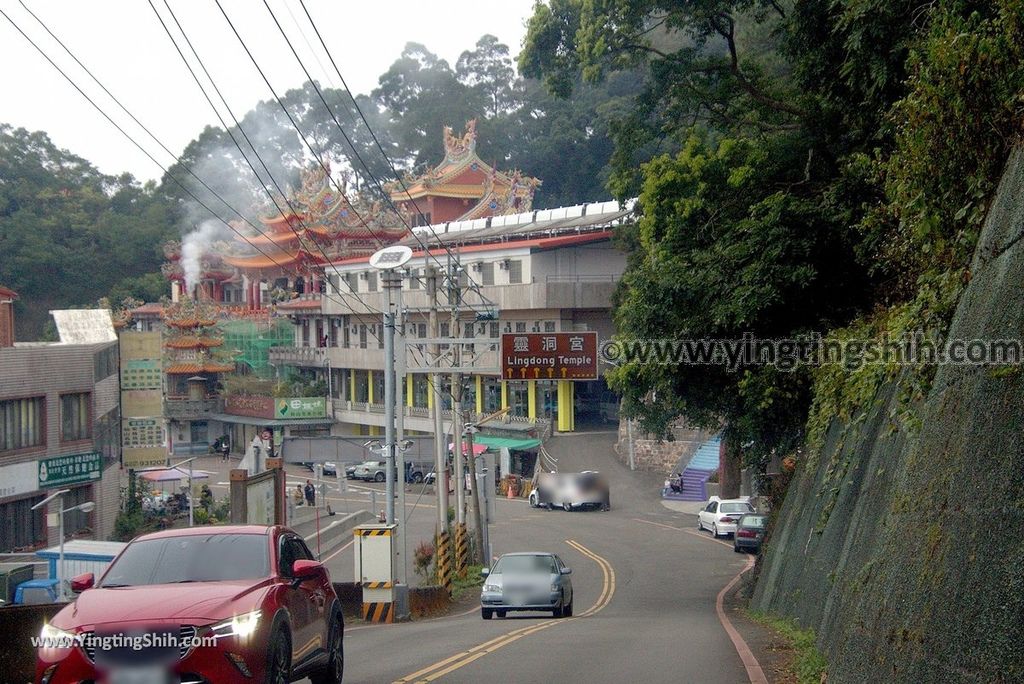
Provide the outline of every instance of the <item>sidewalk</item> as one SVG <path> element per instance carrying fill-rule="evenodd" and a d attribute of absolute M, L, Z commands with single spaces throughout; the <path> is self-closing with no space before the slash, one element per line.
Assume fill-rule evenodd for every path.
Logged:
<path fill-rule="evenodd" d="M 668 500 L 662 499 L 661 504 L 668 509 L 679 513 L 695 515 L 704 508 L 705 502 L 696 502 L 686 501 Z"/>

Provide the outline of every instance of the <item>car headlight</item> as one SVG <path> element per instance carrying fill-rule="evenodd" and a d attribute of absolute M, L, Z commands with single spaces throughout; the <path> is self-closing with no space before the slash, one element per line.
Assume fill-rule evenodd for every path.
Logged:
<path fill-rule="evenodd" d="M 78 638 L 75 634 L 55 627 L 47 622 L 43 624 L 40 634 L 40 643 L 41 647 L 50 649 L 71 648 L 77 644 Z"/>
<path fill-rule="evenodd" d="M 486 584 L 482 587 L 484 592 L 493 593 L 497 593 L 501 591 L 501 586 L 493 584 Z"/>
<path fill-rule="evenodd" d="M 260 609 L 245 614 L 237 616 L 213 626 L 211 630 L 214 636 L 219 638 L 222 637 L 237 636 L 243 638 L 251 636 L 256 630 L 261 613 Z"/>

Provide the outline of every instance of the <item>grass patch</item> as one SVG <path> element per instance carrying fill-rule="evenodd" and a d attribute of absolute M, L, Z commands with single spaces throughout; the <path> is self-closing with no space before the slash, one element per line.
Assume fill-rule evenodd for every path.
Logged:
<path fill-rule="evenodd" d="M 480 573 L 484 566 L 482 565 L 468 565 L 465 579 L 455 576 L 452 586 L 452 596 L 453 600 L 457 600 L 468 591 L 470 592 L 482 585 L 484 580 Z"/>
<path fill-rule="evenodd" d="M 827 671 L 827 662 L 822 654 L 818 651 L 814 632 L 810 629 L 801 629 L 794 620 L 748 610 L 749 617 L 756 622 L 774 631 L 792 646 L 794 654 L 790 667 L 791 673 L 799 684 L 819 684 L 823 681 Z"/>

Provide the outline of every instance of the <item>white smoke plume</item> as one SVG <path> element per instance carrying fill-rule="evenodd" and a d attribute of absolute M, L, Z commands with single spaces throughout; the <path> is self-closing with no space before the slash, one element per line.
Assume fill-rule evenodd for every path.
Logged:
<path fill-rule="evenodd" d="M 202 269 L 201 260 L 204 255 L 210 252 L 215 240 L 223 240 L 223 234 L 224 230 L 219 222 L 214 220 L 206 220 L 191 232 L 185 235 L 182 241 L 180 255 L 180 261 L 185 279 L 186 291 L 189 296 L 194 296 L 196 287 L 200 280 Z"/>

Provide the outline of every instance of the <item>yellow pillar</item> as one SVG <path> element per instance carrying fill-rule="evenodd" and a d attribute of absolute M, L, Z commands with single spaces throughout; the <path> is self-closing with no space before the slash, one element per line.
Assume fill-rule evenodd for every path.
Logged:
<path fill-rule="evenodd" d="M 411 374 L 406 376 L 405 380 L 406 398 L 406 405 L 412 408 L 414 400 L 414 393 L 413 389 L 415 376 Z"/>
<path fill-rule="evenodd" d="M 536 420 L 537 416 L 537 389 L 535 380 L 527 380 L 527 387 L 528 409 L 528 418 L 531 420 Z"/>
<path fill-rule="evenodd" d="M 373 371 L 368 369 L 367 374 L 367 391 L 368 403 L 374 403 L 374 394 Z"/>
<path fill-rule="evenodd" d="M 508 408 L 507 382 L 503 381 L 500 383 L 501 391 L 501 409 L 505 409 Z"/>
<path fill-rule="evenodd" d="M 574 385 L 572 381 L 560 380 L 557 386 L 558 407 L 557 428 L 559 432 L 569 432 L 574 430 Z"/>
<path fill-rule="evenodd" d="M 476 414 L 483 414 L 483 389 L 482 376 L 476 374 L 475 379 L 475 387 L 476 409 Z"/>
<path fill-rule="evenodd" d="M 349 382 L 350 386 L 349 399 L 351 401 L 356 401 L 356 389 L 355 370 L 350 368 L 349 373 Z"/>
<path fill-rule="evenodd" d="M 428 390 L 427 397 L 427 408 L 432 410 L 434 399 L 434 388 L 432 382 L 433 376 L 429 375 L 427 377 Z"/>

